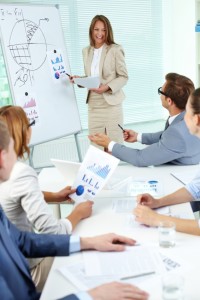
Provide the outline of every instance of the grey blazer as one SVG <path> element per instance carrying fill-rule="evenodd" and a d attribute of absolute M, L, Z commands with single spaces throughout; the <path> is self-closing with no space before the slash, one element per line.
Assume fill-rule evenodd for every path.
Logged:
<path fill-rule="evenodd" d="M 115 44 L 111 45 L 104 45 L 101 56 L 99 68 L 100 80 L 101 84 L 106 84 L 110 87 L 111 91 L 103 93 L 103 96 L 107 103 L 111 105 L 115 105 L 119 104 L 124 100 L 125 96 L 121 88 L 127 83 L 128 77 L 124 56 L 124 52 L 122 46 Z M 86 76 L 91 76 L 91 65 L 93 57 L 94 48 L 90 46 L 83 49 L 83 57 L 85 73 Z M 87 100 L 88 102 L 88 95 Z"/>
<path fill-rule="evenodd" d="M 200 139 L 190 134 L 186 126 L 184 119 L 185 111 L 177 116 L 166 130 L 154 133 L 146 133 L 142 134 L 142 144 L 150 145 L 141 150 L 133 149 L 120 144 L 115 144 L 111 153 L 116 157 L 131 164 L 136 166 L 141 167 L 152 165 L 158 165 L 171 162 L 169 163 L 180 165 L 187 165 L 198 164 L 200 161 Z"/>

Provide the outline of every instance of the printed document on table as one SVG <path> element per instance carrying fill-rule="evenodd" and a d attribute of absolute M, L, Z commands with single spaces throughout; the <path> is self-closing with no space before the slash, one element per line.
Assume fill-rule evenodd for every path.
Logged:
<path fill-rule="evenodd" d="M 131 247 L 127 247 L 127 250 L 122 252 L 99 252 L 95 251 L 83 252 L 83 255 L 85 267 L 85 272 L 86 276 L 111 276 L 115 275 L 120 277 L 120 279 L 124 279 L 128 277 L 135 277 L 142 276 L 166 270 L 159 254 L 159 253 L 146 247 L 142 246 L 135 246 Z"/>
<path fill-rule="evenodd" d="M 93 288 L 102 284 L 119 280 L 119 277 L 115 276 L 99 276 L 87 277 L 85 273 L 85 269 L 83 260 L 81 260 L 69 265 L 60 267 L 58 270 L 59 272 L 81 291 L 85 291 L 89 289 Z"/>
<path fill-rule="evenodd" d="M 72 187 L 76 188 L 76 192 L 69 196 L 77 203 L 88 200 L 92 200 L 101 190 L 104 186 L 113 173 L 119 163 L 119 159 L 118 159 L 111 155 L 95 147 L 90 145 L 90 146 L 81 165 L 76 178 Z"/>
<path fill-rule="evenodd" d="M 129 197 L 123 197 L 119 198 L 114 198 L 112 202 L 112 210 L 117 213 L 128 213 L 132 212 L 135 207 L 137 206 L 136 199 L 137 198 Z"/>
<path fill-rule="evenodd" d="M 112 210 L 117 213 L 131 213 L 136 206 L 137 206 L 136 197 L 117 197 L 112 200 Z M 155 209 L 154 209 L 157 213 L 167 215 L 171 215 L 171 212 L 168 206 L 167 206 L 159 208 Z"/>
<path fill-rule="evenodd" d="M 66 266 L 59 267 L 58 271 L 73 284 L 80 290 L 84 291 L 95 287 L 102 284 L 115 281 L 127 282 L 138 285 L 140 283 L 150 278 L 156 274 L 153 273 L 160 274 L 166 272 L 165 265 L 162 260 L 160 253 L 155 249 L 151 249 L 147 247 L 139 246 L 135 246 L 135 252 L 129 251 L 129 246 L 126 252 L 111 252 L 107 253 L 109 256 L 113 254 L 117 254 L 117 256 L 121 257 L 121 253 L 130 252 L 125 261 L 125 265 L 123 268 L 123 258 L 118 259 L 112 260 L 108 267 L 108 268 L 115 263 L 115 271 L 119 265 L 120 269 L 116 274 L 113 270 L 112 275 L 101 275 L 87 276 L 85 264 L 82 258 L 71 264 L 67 264 Z M 90 260 L 90 253 L 92 254 L 93 251 L 88 251 L 88 260 Z M 129 267 L 128 263 L 131 265 L 133 260 L 134 265 Z M 139 272 L 137 273 L 135 272 L 135 266 Z M 125 275 L 120 273 L 122 269 Z M 93 262 L 88 261 L 90 262 L 87 263 L 92 265 Z M 131 272 L 134 268 L 135 273 Z M 131 274 L 130 278 L 126 277 Z M 131 258 L 130 263 L 129 262 L 130 257 Z M 84 251 L 84 256 L 86 253 Z"/>
<path fill-rule="evenodd" d="M 163 184 L 159 181 L 152 179 L 154 180 L 145 181 L 147 180 L 133 180 L 133 179 L 129 182 L 128 186 L 129 192 L 127 193 L 131 196 L 136 196 L 139 194 L 148 193 L 154 197 L 163 195 Z"/>
<path fill-rule="evenodd" d="M 99 76 L 90 76 L 86 77 L 74 78 L 74 81 L 76 84 L 89 89 L 96 88 L 98 88 L 100 85 L 100 80 Z"/>

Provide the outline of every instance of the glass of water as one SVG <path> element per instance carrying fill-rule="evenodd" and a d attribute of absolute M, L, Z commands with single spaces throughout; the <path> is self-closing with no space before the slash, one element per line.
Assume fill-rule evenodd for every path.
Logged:
<path fill-rule="evenodd" d="M 175 228 L 175 223 L 170 221 L 162 221 L 164 222 L 160 222 L 158 227 L 159 237 L 159 245 L 166 248 L 173 247 L 175 244 L 176 231 Z"/>
<path fill-rule="evenodd" d="M 162 299 L 165 300 L 184 300 L 184 279 L 181 275 L 177 274 L 170 274 L 170 272 L 163 276 L 162 281 Z"/>

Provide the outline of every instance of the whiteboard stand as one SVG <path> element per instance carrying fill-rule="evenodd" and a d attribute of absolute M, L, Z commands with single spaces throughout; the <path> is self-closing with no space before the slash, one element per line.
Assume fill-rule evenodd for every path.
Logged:
<path fill-rule="evenodd" d="M 82 157 L 79 143 L 78 138 L 78 133 L 80 132 L 78 132 L 74 134 L 75 142 L 78 156 L 79 162 L 82 162 Z M 29 160 L 29 165 L 33 168 L 34 168 L 33 157 L 34 149 L 34 145 L 33 145 L 31 146 L 30 147 L 30 154 L 28 158 Z"/>
<path fill-rule="evenodd" d="M 77 133 L 74 134 L 77 151 L 78 157 L 79 158 L 79 162 L 82 162 L 82 157 L 79 144 L 78 137 L 77 135 L 79 134 Z"/>
<path fill-rule="evenodd" d="M 28 160 L 29 158 L 29 165 L 33 168 L 34 168 L 33 159 L 34 146 L 31 146 L 30 148 L 30 152 L 29 156 Z"/>

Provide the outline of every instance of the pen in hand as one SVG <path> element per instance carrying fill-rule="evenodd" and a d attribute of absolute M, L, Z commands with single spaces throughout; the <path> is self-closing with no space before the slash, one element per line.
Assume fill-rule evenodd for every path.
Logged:
<path fill-rule="evenodd" d="M 118 123 L 119 128 L 124 132 L 125 132 L 124 128 L 119 124 Z"/>
<path fill-rule="evenodd" d="M 69 74 L 65 72 L 65 73 L 69 78 L 71 81 L 73 77 Z"/>

